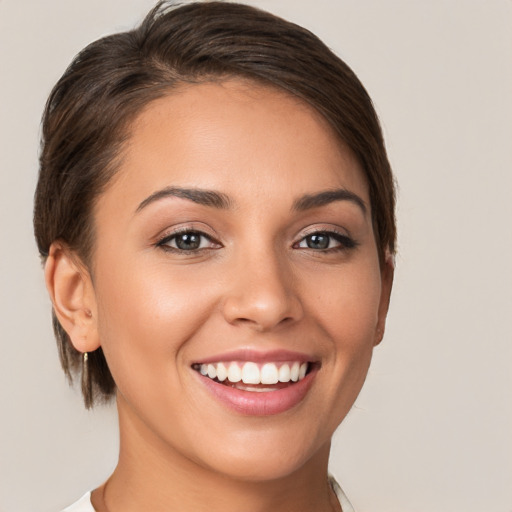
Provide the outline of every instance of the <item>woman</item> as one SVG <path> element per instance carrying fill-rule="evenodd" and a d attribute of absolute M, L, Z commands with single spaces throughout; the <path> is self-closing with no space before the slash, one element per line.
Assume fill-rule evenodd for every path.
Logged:
<path fill-rule="evenodd" d="M 327 469 L 331 436 L 350 409 L 364 382 L 374 346 L 382 340 L 392 281 L 395 235 L 393 182 L 377 118 L 367 93 L 350 69 L 308 31 L 249 6 L 211 2 L 174 7 L 161 2 L 135 31 L 113 35 L 91 44 L 79 54 L 53 90 L 44 115 L 41 162 L 34 217 L 35 232 L 53 305 L 54 324 L 63 367 L 68 376 L 80 374 L 86 407 L 115 396 L 119 414 L 120 452 L 118 465 L 108 481 L 66 511 L 247 510 L 346 511 L 353 510 Z"/>

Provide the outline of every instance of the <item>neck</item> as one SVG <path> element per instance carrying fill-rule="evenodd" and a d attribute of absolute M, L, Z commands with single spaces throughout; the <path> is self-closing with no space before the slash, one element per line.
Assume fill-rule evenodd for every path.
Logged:
<path fill-rule="evenodd" d="M 327 480 L 327 467 L 330 445 L 324 446 L 304 464 L 288 474 L 267 480 L 255 479 L 239 479 L 234 475 L 213 470 L 176 451 L 129 412 L 119 407 L 120 433 L 120 454 L 118 464 L 113 474 L 104 485 L 93 492 L 92 502 L 97 512 L 139 512 L 149 510 L 153 512 L 175 511 L 186 512 L 238 512 L 242 510 L 246 512 L 290 512 L 308 512 L 312 510 L 319 512 L 332 512 L 335 508 L 332 491 Z"/>

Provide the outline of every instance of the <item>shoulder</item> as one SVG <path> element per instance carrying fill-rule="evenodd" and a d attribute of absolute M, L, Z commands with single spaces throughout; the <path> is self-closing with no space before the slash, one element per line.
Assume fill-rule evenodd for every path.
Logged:
<path fill-rule="evenodd" d="M 329 477 L 329 482 L 331 486 L 337 497 L 343 512 L 355 512 L 355 511 L 341 487 L 336 480 L 331 474 Z"/>
<path fill-rule="evenodd" d="M 76 502 L 63 510 L 62 512 L 95 512 L 93 507 L 91 503 L 91 494 L 89 491 Z"/>

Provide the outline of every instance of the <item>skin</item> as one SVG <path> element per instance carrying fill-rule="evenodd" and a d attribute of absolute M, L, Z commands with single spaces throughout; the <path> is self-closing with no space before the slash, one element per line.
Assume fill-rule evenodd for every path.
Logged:
<path fill-rule="evenodd" d="M 237 80 L 185 87 L 150 104 L 134 122 L 118 173 L 94 207 L 96 246 L 89 270 L 62 242 L 53 243 L 46 269 L 46 281 L 59 319 L 78 350 L 85 352 L 102 346 L 116 384 L 121 440 L 119 465 L 106 484 L 93 493 L 92 502 L 98 511 L 280 511 L 336 510 L 326 479 L 331 435 L 350 409 L 363 384 L 374 347 L 382 338 L 393 274 L 391 263 L 380 266 L 372 225 L 367 183 L 358 162 L 316 111 L 284 92 Z M 284 349 L 308 354 L 320 367 L 304 400 L 284 413 L 257 417 L 239 414 L 211 397 L 190 366 L 199 359 L 240 348 L 262 351 Z M 169 195 L 140 206 L 153 193 L 171 186 L 218 191 L 229 198 L 230 208 L 216 208 Z M 353 200 L 341 200 L 300 211 L 292 207 L 298 198 L 333 189 L 346 189 L 361 199 L 366 211 Z M 177 239 L 167 241 L 167 250 L 158 242 L 183 227 L 206 233 L 200 249 L 190 252 L 168 249 Z M 330 248 L 325 250 L 306 246 L 312 231 L 341 233 L 343 242 L 329 237 Z"/>

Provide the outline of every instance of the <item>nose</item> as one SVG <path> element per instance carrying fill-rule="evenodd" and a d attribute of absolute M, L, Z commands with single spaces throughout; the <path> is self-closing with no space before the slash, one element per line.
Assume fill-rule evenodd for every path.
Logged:
<path fill-rule="evenodd" d="M 231 267 L 229 278 L 230 282 L 229 290 L 223 302 L 223 315 L 227 322 L 234 325 L 244 325 L 260 332 L 269 331 L 284 324 L 290 324 L 299 320 L 303 315 L 303 307 L 294 285 L 296 284 L 291 271 L 283 261 L 270 251 L 266 251 L 259 255 L 253 253 L 249 258 L 242 258 Z"/>

